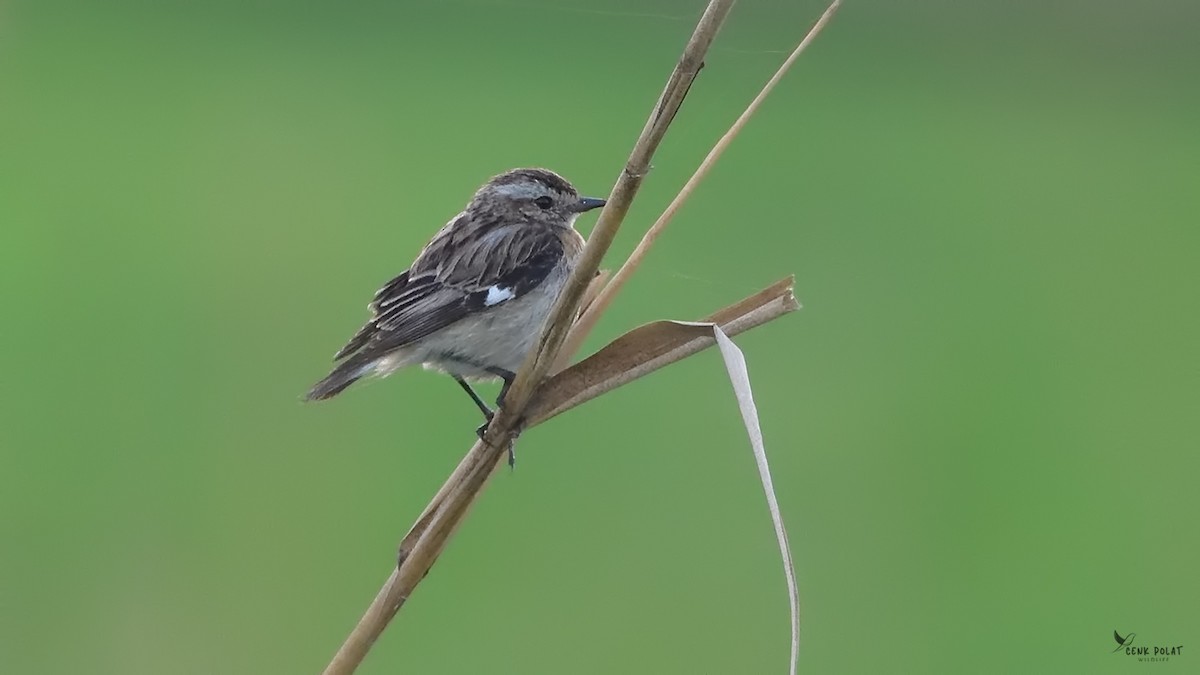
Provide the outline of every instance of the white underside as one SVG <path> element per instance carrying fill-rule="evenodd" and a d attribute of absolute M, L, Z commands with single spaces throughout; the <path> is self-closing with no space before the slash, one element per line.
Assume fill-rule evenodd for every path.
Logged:
<path fill-rule="evenodd" d="M 539 336 L 541 328 L 566 278 L 565 267 L 553 271 L 541 284 L 524 296 L 501 300 L 484 310 L 438 331 L 415 343 L 399 349 L 375 361 L 367 370 L 377 376 L 386 376 L 403 367 L 420 364 L 428 368 L 472 379 L 489 379 L 497 377 L 488 367 L 515 372 Z"/>

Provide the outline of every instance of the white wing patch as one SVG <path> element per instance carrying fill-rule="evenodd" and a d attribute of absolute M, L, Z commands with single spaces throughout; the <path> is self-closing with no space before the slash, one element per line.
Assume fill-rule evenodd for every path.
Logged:
<path fill-rule="evenodd" d="M 501 287 L 497 285 L 493 285 L 487 289 L 487 294 L 484 303 L 485 306 L 490 307 L 515 297 L 515 294 L 511 288 Z"/>

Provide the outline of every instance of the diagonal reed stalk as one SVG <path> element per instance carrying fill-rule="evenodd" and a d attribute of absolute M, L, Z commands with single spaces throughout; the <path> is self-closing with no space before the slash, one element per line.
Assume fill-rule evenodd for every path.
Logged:
<path fill-rule="evenodd" d="M 648 251 L 695 189 L 704 178 L 793 64 L 826 25 L 840 6 L 841 0 L 834 0 L 737 119 L 713 147 L 699 166 L 664 211 L 648 230 L 633 252 L 608 283 L 600 291 L 572 326 L 565 345 L 560 354 L 560 367 L 564 367 L 577 352 L 604 312 L 632 274 L 638 269 Z"/>
<path fill-rule="evenodd" d="M 702 66 L 704 57 L 733 4 L 733 0 L 711 0 L 635 145 L 575 269 L 544 327 L 538 345 L 521 367 L 501 409 L 485 434 L 486 440 L 475 443 L 408 532 L 399 546 L 398 565 L 323 673 L 327 675 L 346 675 L 355 671 L 382 632 L 437 559 L 448 540 L 503 459 L 505 450 L 525 426 L 535 425 L 617 387 L 714 344 L 714 338 L 693 326 L 661 321 L 635 329 L 587 359 L 562 369 L 633 271 L 637 269 L 650 246 L 774 86 L 838 8 L 841 0 L 835 0 L 729 131 L 720 140 L 612 280 L 606 285 L 607 273 L 595 274 L 648 170 L 651 159 Z M 788 278 L 712 315 L 707 320 L 731 336 L 798 309 Z M 793 614 L 792 674 L 796 669 L 797 615 Z"/>
<path fill-rule="evenodd" d="M 793 278 L 787 277 L 749 297 L 711 314 L 698 323 L 688 324 L 672 321 L 657 321 L 631 330 L 588 357 L 551 377 L 544 383 L 526 411 L 529 426 L 534 426 L 625 384 L 696 353 L 715 344 L 711 329 L 702 327 L 709 324 L 719 326 L 730 337 L 800 308 L 793 295 Z"/>
<path fill-rule="evenodd" d="M 695 325 L 661 320 L 632 330 L 595 354 L 548 379 L 527 408 L 529 426 L 534 426 L 614 389 L 716 344 L 709 325 L 718 325 L 732 337 L 800 308 L 792 294 L 792 278 L 785 278 L 760 292 L 714 313 Z M 428 530 L 434 517 L 448 500 L 457 482 L 449 479 L 434 498 L 400 545 L 400 566 L 393 571 L 349 638 L 325 671 L 326 675 L 352 673 L 371 645 L 406 599 L 414 581 L 404 573 L 422 533 Z M 469 454 L 453 473 L 457 476 L 475 466 Z M 503 465 L 503 454 L 499 452 L 485 481 Z"/>
<path fill-rule="evenodd" d="M 526 406 L 557 357 L 583 297 L 649 169 L 652 158 L 704 61 L 704 56 L 733 5 L 733 0 L 711 0 L 699 21 L 626 163 L 575 268 L 543 329 L 538 345 L 522 365 L 506 397 L 506 405 L 496 414 L 483 439 L 475 444 L 401 543 L 399 564 L 362 618 L 324 671 L 325 675 L 342 675 L 354 672 L 383 630 L 436 560 L 515 436 Z"/>

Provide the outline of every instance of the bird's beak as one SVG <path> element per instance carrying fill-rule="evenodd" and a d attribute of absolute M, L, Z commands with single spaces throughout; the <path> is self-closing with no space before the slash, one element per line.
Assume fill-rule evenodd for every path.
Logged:
<path fill-rule="evenodd" d="M 578 213 L 582 213 L 593 209 L 605 206 L 607 200 L 597 198 L 583 197 L 578 201 L 573 210 Z"/>

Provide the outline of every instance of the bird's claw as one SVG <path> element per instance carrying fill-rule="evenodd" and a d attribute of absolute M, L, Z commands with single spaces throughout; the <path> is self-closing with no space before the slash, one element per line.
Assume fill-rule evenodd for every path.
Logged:
<path fill-rule="evenodd" d="M 507 444 L 507 462 L 511 470 L 515 468 L 515 442 L 525 428 L 525 419 L 521 418 L 514 426 Z M 487 417 L 487 420 L 477 428 L 476 433 L 480 440 L 486 444 L 491 445 L 485 436 L 494 416 L 494 414 Z"/>

